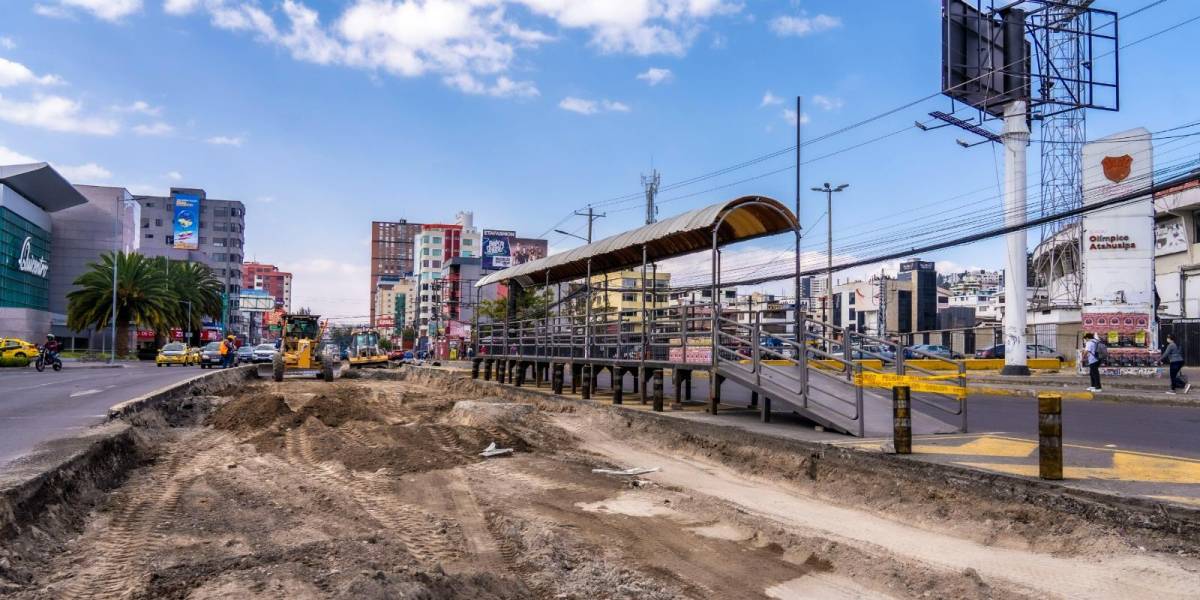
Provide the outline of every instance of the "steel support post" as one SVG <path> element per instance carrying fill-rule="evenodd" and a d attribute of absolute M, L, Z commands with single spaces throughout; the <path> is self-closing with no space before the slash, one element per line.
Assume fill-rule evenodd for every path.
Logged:
<path fill-rule="evenodd" d="M 582 366 L 573 362 L 571 363 L 571 394 L 576 394 L 579 390 L 579 384 L 581 376 Z"/>
<path fill-rule="evenodd" d="M 759 395 L 757 391 L 751 391 L 749 408 L 756 408 L 759 403 Z"/>
<path fill-rule="evenodd" d="M 769 396 L 763 395 L 760 407 L 760 420 L 764 423 L 769 423 L 771 420 L 771 399 Z"/>
<path fill-rule="evenodd" d="M 673 402 L 671 406 L 671 410 L 682 410 L 682 374 L 679 369 L 675 368 L 672 371 L 672 379 L 674 391 Z"/>
<path fill-rule="evenodd" d="M 564 384 L 564 363 L 552 363 L 552 390 L 555 395 L 562 395 Z"/>
<path fill-rule="evenodd" d="M 708 410 L 709 413 L 715 415 L 718 413 L 718 409 L 721 399 L 721 386 L 724 381 L 724 377 L 720 375 L 714 370 L 711 375 L 710 380 L 710 396 Z"/>
<path fill-rule="evenodd" d="M 1038 393 L 1039 474 L 1042 479 L 1055 480 L 1063 480 L 1062 416 L 1062 395 L 1051 393 Z"/>
<path fill-rule="evenodd" d="M 635 390 L 637 390 L 640 382 L 641 390 L 639 393 L 639 399 L 641 404 L 646 405 L 648 398 L 648 390 L 646 384 L 648 376 L 646 367 L 643 365 L 638 367 L 637 368 L 637 375 L 635 383 Z"/>
<path fill-rule="evenodd" d="M 519 361 L 514 361 L 516 364 L 516 372 L 514 382 L 516 387 L 521 387 L 524 383 L 528 366 L 528 362 L 517 360 Z"/>
<path fill-rule="evenodd" d="M 582 399 L 586 400 L 591 399 L 593 384 L 593 372 L 594 366 L 590 363 L 582 366 L 582 386 L 581 393 Z"/>
<path fill-rule="evenodd" d="M 892 390 L 893 402 L 893 445 L 895 454 L 912 454 L 912 448 L 911 395 L 909 386 L 894 386 Z"/>
<path fill-rule="evenodd" d="M 1005 273 L 1005 307 L 1003 320 L 1005 352 L 1005 365 L 1001 371 L 1001 375 L 1030 375 L 1027 364 L 1025 335 L 1027 302 L 1027 234 L 1023 228 L 1007 233 L 1007 265 Z M 1005 191 L 1004 206 L 1006 227 L 1020 226 L 1026 222 L 1027 148 L 1030 135 L 1027 119 L 1027 103 L 1021 99 L 1008 104 L 1005 109 L 1003 138 L 1005 153 Z"/>
<path fill-rule="evenodd" d="M 543 363 L 539 362 L 534 362 L 533 364 L 535 384 L 535 388 L 540 388 L 543 383 Z"/>
<path fill-rule="evenodd" d="M 623 404 L 623 383 L 624 369 L 620 367 L 614 367 L 613 374 L 613 379 L 611 383 L 613 394 L 613 404 L 618 405 Z"/>
<path fill-rule="evenodd" d="M 481 367 L 481 360 L 479 359 L 472 360 L 471 379 L 479 379 Z"/>
<path fill-rule="evenodd" d="M 493 360 L 488 359 L 484 361 L 483 373 L 483 377 L 485 381 L 491 381 L 493 372 Z"/>
<path fill-rule="evenodd" d="M 501 384 L 505 384 L 505 379 L 508 366 L 507 367 L 508 359 L 502 359 L 497 361 L 496 368 L 496 381 Z"/>
<path fill-rule="evenodd" d="M 663 369 L 655 369 L 653 373 L 653 411 L 658 412 L 663 412 Z"/>

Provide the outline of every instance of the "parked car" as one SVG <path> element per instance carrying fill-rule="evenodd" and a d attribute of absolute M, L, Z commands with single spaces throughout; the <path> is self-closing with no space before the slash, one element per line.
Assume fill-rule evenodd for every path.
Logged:
<path fill-rule="evenodd" d="M 235 355 L 235 364 L 253 363 L 255 346 L 245 344 L 237 349 Z"/>
<path fill-rule="evenodd" d="M 413 362 L 415 359 L 414 353 L 410 350 L 403 353 L 403 361 L 408 362 Z"/>
<path fill-rule="evenodd" d="M 201 349 L 199 365 L 203 369 L 221 365 L 221 359 L 220 348 L 221 342 L 210 342 Z"/>
<path fill-rule="evenodd" d="M 1061 362 L 1065 362 L 1066 358 L 1063 354 L 1047 346 L 1039 344 L 1026 344 L 1027 358 L 1046 358 L 1057 359 Z M 1005 358 L 1005 346 L 1001 344 L 992 346 L 976 352 L 975 358 L 993 358 L 1000 359 Z"/>
<path fill-rule="evenodd" d="M 188 366 L 192 365 L 192 357 L 187 348 L 183 343 L 173 342 L 165 345 L 158 351 L 155 361 L 158 367 L 175 365 Z"/>
<path fill-rule="evenodd" d="M 254 347 L 252 354 L 252 363 L 268 363 L 272 362 L 277 351 L 273 343 L 265 343 Z"/>
<path fill-rule="evenodd" d="M 942 358 L 954 360 L 963 358 L 962 354 L 954 351 L 947 346 L 934 344 L 919 344 L 912 347 L 914 350 Z"/>
<path fill-rule="evenodd" d="M 391 361 L 399 361 L 403 359 L 404 351 L 398 349 L 394 349 L 388 352 L 388 359 Z"/>
<path fill-rule="evenodd" d="M 17 338 L 0 338 L 0 366 L 26 366 L 38 356 L 39 350 L 36 345 L 24 340 Z"/>

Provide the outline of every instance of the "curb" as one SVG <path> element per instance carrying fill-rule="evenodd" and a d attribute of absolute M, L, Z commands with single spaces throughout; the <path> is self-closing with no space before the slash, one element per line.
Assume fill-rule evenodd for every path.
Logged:
<path fill-rule="evenodd" d="M 1039 393 L 1053 393 L 1060 394 L 1064 400 L 1096 401 L 1103 402 L 1134 404 L 1189 407 L 1200 407 L 1200 396 L 1182 395 L 1170 396 L 1160 389 L 1157 394 L 1143 393 L 1102 392 L 1070 391 L 1052 387 L 1044 388 L 1022 388 L 979 386 L 968 385 L 968 394 L 1018 397 L 1027 398 L 1037 398 Z"/>
<path fill-rule="evenodd" d="M 522 399 L 588 407 L 633 421 L 640 420 L 679 430 L 678 434 L 710 444 L 732 439 L 737 435 L 751 436 L 764 446 L 780 447 L 825 463 L 825 467 L 841 473 L 865 477 L 888 477 L 898 480 L 924 479 L 929 485 L 971 490 L 973 494 L 1022 504 L 1028 503 L 1116 526 L 1152 531 L 1190 539 L 1200 539 L 1200 509 L 1141 498 L 1115 495 L 1069 487 L 1046 481 L 910 459 L 899 455 L 870 453 L 820 442 L 798 440 L 764 434 L 722 424 L 680 419 L 626 407 L 602 405 L 567 395 L 554 395 L 544 389 L 518 388 L 493 381 L 473 380 L 470 376 L 435 368 L 405 366 L 400 371 L 406 374 L 428 374 L 460 387 L 471 386 L 480 393 L 497 393 L 504 399 Z"/>
<path fill-rule="evenodd" d="M 60 522 L 72 520 L 66 513 L 55 508 L 75 502 L 96 503 L 112 488 L 120 484 L 129 470 L 137 466 L 144 458 L 134 426 L 120 419 L 139 413 L 148 408 L 166 408 L 170 402 L 219 390 L 250 377 L 248 369 L 232 369 L 202 374 L 113 406 L 108 410 L 108 420 L 76 435 L 50 440 L 16 463 L 10 463 L 0 475 L 0 541 L 8 540 L 34 530 L 45 519 Z"/>

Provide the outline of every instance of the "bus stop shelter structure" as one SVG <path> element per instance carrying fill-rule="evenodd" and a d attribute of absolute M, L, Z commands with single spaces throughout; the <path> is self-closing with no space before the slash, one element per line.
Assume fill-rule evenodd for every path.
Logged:
<path fill-rule="evenodd" d="M 506 319 L 476 326 L 472 376 L 515 385 L 549 385 L 560 395 L 569 376 L 571 391 L 589 400 L 595 393 L 599 374 L 608 369 L 613 404 L 624 403 L 626 376 L 632 375 L 632 389 L 642 403 L 652 402 L 655 411 L 664 410 L 664 377 L 670 372 L 675 406 L 691 400 L 692 375 L 701 371 L 709 378 L 707 412 L 718 414 L 722 385 L 731 382 L 751 390 L 751 405 L 769 422 L 774 402 L 825 428 L 859 436 L 891 430 L 891 398 L 863 389 L 883 381 L 901 381 L 905 376 L 904 351 L 890 367 L 870 357 L 856 356 L 852 349 L 868 342 L 889 345 L 822 322 L 809 321 L 795 302 L 785 331 L 764 328 L 762 312 L 721 302 L 721 254 L 727 245 L 775 235 L 792 235 L 797 274 L 800 270 L 800 229 L 795 215 L 781 202 L 764 196 L 745 196 L 700 208 L 561 253 L 502 270 L 481 279 L 476 286 L 507 285 Z M 710 302 L 680 302 L 664 306 L 654 300 L 670 290 L 660 290 L 653 272 L 658 261 L 701 252 L 710 253 Z M 640 269 L 640 285 L 622 290 L 640 296 L 640 309 L 605 310 L 594 301 L 609 290 L 607 273 Z M 558 293 L 550 308 L 537 315 L 519 315 L 518 300 L 526 290 L 553 289 Z M 930 406 L 960 416 L 965 431 L 965 396 L 949 403 L 929 399 Z M 954 429 L 942 421 L 914 413 L 914 425 L 933 433 Z M 950 386 L 941 385 L 940 395 L 958 395 Z M 951 369 L 965 387 L 961 364 Z"/>

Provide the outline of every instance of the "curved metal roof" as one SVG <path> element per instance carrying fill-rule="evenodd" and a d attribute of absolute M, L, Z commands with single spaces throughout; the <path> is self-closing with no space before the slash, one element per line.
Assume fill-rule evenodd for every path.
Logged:
<path fill-rule="evenodd" d="M 718 245 L 724 245 L 793 230 L 796 222 L 795 215 L 781 202 L 765 196 L 745 196 L 683 213 L 679 215 L 560 253 L 505 269 L 480 279 L 475 287 L 514 280 L 526 287 L 587 277 L 587 266 L 590 258 L 592 274 L 597 274 L 642 265 L 644 245 L 648 261 L 658 261 L 712 248 L 712 227 L 719 222 Z"/>
<path fill-rule="evenodd" d="M 28 164 L 0 166 L 0 182 L 16 191 L 26 199 L 46 212 L 54 212 L 86 203 L 87 199 L 82 194 L 46 162 Z"/>

